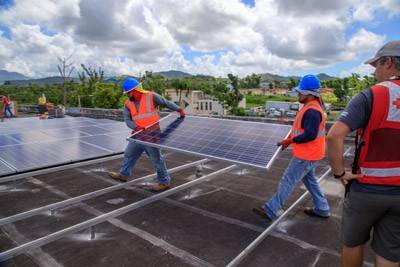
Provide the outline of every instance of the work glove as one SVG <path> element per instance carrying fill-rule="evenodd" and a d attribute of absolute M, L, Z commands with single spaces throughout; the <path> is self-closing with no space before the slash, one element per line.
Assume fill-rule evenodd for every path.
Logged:
<path fill-rule="evenodd" d="M 181 107 L 179 110 L 178 108 L 179 115 L 180 113 L 180 118 L 184 118 L 185 117 L 185 113 L 183 109 Z"/>
<path fill-rule="evenodd" d="M 284 150 L 293 143 L 293 138 L 286 138 L 288 139 L 284 139 L 276 144 L 279 146 L 281 146 L 281 150 L 283 151 Z"/>

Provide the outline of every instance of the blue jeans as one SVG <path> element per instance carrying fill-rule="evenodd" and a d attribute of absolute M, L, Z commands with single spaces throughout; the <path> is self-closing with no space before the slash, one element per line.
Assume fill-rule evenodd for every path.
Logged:
<path fill-rule="evenodd" d="M 143 152 L 146 152 L 153 164 L 154 168 L 157 173 L 159 183 L 169 184 L 171 179 L 167 171 L 166 166 L 161 154 L 160 149 L 132 142 L 128 142 L 128 144 L 125 150 L 123 164 L 120 170 L 120 174 L 123 176 L 130 176 L 133 168 Z"/>
<path fill-rule="evenodd" d="M 11 117 L 13 116 L 10 105 L 5 105 L 4 110 L 4 115 L 7 117 Z"/>
<path fill-rule="evenodd" d="M 315 169 L 317 161 L 312 161 L 304 160 L 294 157 L 293 156 L 285 172 L 276 192 L 268 202 L 263 205 L 268 216 L 272 219 L 276 218 L 278 215 L 278 211 L 280 210 L 298 182 L 302 181 L 307 189 L 311 194 L 314 207 L 314 212 L 323 216 L 330 216 L 330 211 L 329 206 L 326 198 L 320 188 L 315 176 Z"/>

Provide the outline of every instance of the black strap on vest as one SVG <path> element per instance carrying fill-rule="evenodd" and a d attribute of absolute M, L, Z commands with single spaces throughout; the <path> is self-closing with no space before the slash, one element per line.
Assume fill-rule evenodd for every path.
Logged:
<path fill-rule="evenodd" d="M 359 165 L 359 160 L 362 148 L 365 144 L 364 136 L 369 123 L 370 118 L 372 113 L 373 107 L 373 93 L 371 89 L 372 88 L 368 89 L 371 90 L 371 109 L 369 114 L 368 115 L 368 121 L 364 126 L 361 131 L 361 132 L 360 136 L 358 133 L 356 134 L 355 143 L 355 150 L 354 157 L 352 165 L 352 173 L 356 175 L 360 168 Z"/>

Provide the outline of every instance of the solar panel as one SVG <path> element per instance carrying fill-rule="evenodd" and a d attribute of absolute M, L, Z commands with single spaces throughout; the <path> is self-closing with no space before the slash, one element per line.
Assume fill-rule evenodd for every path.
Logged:
<path fill-rule="evenodd" d="M 84 127 L 79 127 L 79 130 L 83 132 L 91 135 L 102 134 L 110 132 L 110 130 L 106 130 L 106 129 L 102 127 L 92 126 L 88 126 Z"/>
<path fill-rule="evenodd" d="M 126 145 L 126 137 L 131 131 L 126 127 L 125 123 L 107 120 L 100 120 L 89 118 L 82 118 L 66 117 L 61 119 L 41 120 L 34 118 L 20 118 L 9 120 L 5 123 L 0 125 L 0 176 L 47 167 L 105 156 L 123 152 Z"/>
<path fill-rule="evenodd" d="M 11 138 L 6 135 L 0 135 L 0 148 L 1 146 L 10 145 L 17 144 L 20 143 L 16 140 Z"/>
<path fill-rule="evenodd" d="M 46 140 L 52 140 L 56 139 L 42 132 L 38 131 L 22 131 L 24 132 L 9 134 L 8 136 L 22 143 L 36 142 Z"/>
<path fill-rule="evenodd" d="M 131 130 L 124 124 L 126 123 L 120 122 L 118 123 L 111 123 L 104 125 L 98 126 L 100 127 L 107 130 L 108 131 L 107 135 L 119 132 L 122 132 L 127 133 L 126 135 L 130 134 Z"/>
<path fill-rule="evenodd" d="M 105 124 L 116 123 L 116 121 L 109 119 L 96 119 L 95 123 L 100 124 Z"/>
<path fill-rule="evenodd" d="M 93 145 L 99 146 L 114 152 L 119 152 L 123 151 L 126 145 L 126 139 L 127 135 L 125 133 L 123 136 L 113 135 L 115 136 L 101 135 L 85 137 L 81 138 L 80 140 Z"/>
<path fill-rule="evenodd" d="M 70 159 L 61 153 L 57 153 L 53 146 L 48 143 L 32 143 L 30 144 L 18 145 L 2 147 L 0 150 L 0 158 L 18 171 L 23 171 L 31 169 L 38 168 L 46 166 L 70 162 Z"/>
<path fill-rule="evenodd" d="M 288 135 L 291 127 L 287 125 L 221 119 L 187 116 L 183 120 L 173 115 L 169 115 L 161 120 L 159 123 L 147 129 L 132 136 L 129 141 L 147 144 L 151 146 L 175 150 L 200 155 L 206 157 L 219 159 L 257 167 L 268 168 L 278 152 L 277 143 Z"/>
<path fill-rule="evenodd" d="M 72 161 L 76 161 L 88 159 L 113 154 L 114 152 L 103 147 L 90 145 L 80 141 L 80 139 L 69 139 L 71 140 L 66 140 L 54 142 L 52 146 L 57 152 L 68 157 Z"/>
<path fill-rule="evenodd" d="M 16 171 L 14 170 L 8 166 L 4 163 L 0 161 L 0 175 L 4 175 L 8 174 L 13 173 Z"/>
<path fill-rule="evenodd" d="M 56 137 L 59 139 L 70 138 L 74 138 L 88 136 L 90 135 L 88 134 L 80 131 L 76 128 L 64 128 L 60 129 L 49 129 L 41 131 L 43 132 L 47 135 L 54 137 Z"/>

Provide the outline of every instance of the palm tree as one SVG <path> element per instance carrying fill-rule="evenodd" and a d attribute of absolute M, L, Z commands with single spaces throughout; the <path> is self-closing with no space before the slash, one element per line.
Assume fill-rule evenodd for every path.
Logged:
<path fill-rule="evenodd" d="M 188 93 L 189 89 L 189 85 L 187 80 L 183 79 L 175 79 L 172 81 L 172 85 L 176 90 L 176 94 L 179 95 L 179 101 L 178 99 L 179 105 L 180 107 L 182 103 L 181 104 L 182 95 L 182 91 L 186 90 L 186 94 Z"/>

